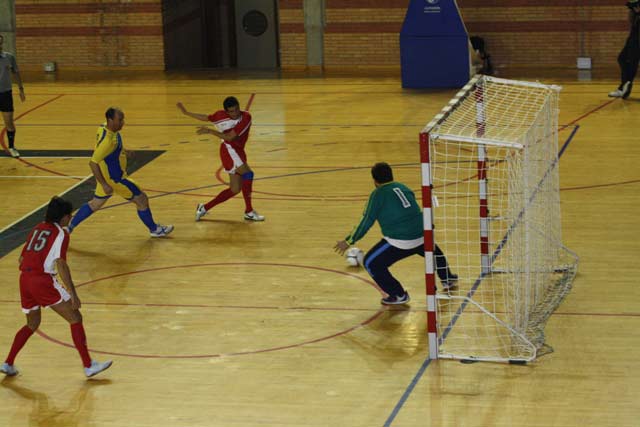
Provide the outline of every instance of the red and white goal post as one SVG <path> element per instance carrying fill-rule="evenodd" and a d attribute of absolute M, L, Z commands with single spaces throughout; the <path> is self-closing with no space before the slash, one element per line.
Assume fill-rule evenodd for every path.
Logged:
<path fill-rule="evenodd" d="M 430 358 L 526 363 L 551 350 L 545 343 L 544 328 L 547 320 L 569 291 L 577 270 L 578 257 L 562 244 L 558 163 L 558 104 L 560 87 L 476 75 L 420 133 L 424 222 L 428 336 Z M 436 242 L 443 251 L 453 272 L 458 275 L 458 287 L 446 291 L 437 281 L 433 253 Z"/>

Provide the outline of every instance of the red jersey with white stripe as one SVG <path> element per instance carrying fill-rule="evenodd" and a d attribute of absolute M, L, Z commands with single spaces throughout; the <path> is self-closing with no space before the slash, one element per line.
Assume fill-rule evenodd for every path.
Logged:
<path fill-rule="evenodd" d="M 233 129 L 238 136 L 235 140 L 225 142 L 236 149 L 243 151 L 249 136 L 249 133 L 252 122 L 251 115 L 246 111 L 240 111 L 240 116 L 236 119 L 232 119 L 227 112 L 223 110 L 220 110 L 208 116 L 208 120 L 214 123 L 219 132 L 228 133 Z"/>
<path fill-rule="evenodd" d="M 23 273 L 34 274 L 56 274 L 55 263 L 55 259 L 62 259 L 66 261 L 66 256 L 70 238 L 68 233 L 59 225 L 55 223 L 41 222 L 30 233 L 21 253 L 22 261 L 20 265 L 20 269 Z"/>

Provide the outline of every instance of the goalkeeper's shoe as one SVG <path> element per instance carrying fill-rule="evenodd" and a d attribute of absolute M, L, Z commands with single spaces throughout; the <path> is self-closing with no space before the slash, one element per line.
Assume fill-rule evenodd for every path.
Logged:
<path fill-rule="evenodd" d="M 452 274 L 447 277 L 447 279 L 442 281 L 443 290 L 447 291 L 457 287 L 458 277 L 457 275 L 453 274 Z"/>

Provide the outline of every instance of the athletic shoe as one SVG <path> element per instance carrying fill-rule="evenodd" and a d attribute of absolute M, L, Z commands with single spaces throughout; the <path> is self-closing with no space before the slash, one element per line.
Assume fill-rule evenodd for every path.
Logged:
<path fill-rule="evenodd" d="M 443 290 L 448 291 L 456 287 L 457 287 L 458 277 L 458 276 L 454 274 L 450 274 L 446 280 L 441 281 L 443 289 Z"/>
<path fill-rule="evenodd" d="M 406 291 L 403 296 L 390 296 L 386 298 L 381 299 L 381 304 L 386 305 L 395 305 L 406 304 L 410 301 L 410 297 L 408 293 Z"/>
<path fill-rule="evenodd" d="M 623 94 L 622 90 L 618 89 L 616 89 L 616 90 L 609 93 L 608 96 L 610 97 L 617 98 L 621 98 Z"/>
<path fill-rule="evenodd" d="M 164 237 L 171 233 L 173 231 L 174 227 L 173 225 L 169 225 L 165 226 L 158 224 L 157 225 L 157 229 L 153 232 L 149 233 L 151 237 Z"/>
<path fill-rule="evenodd" d="M 8 149 L 10 154 L 13 158 L 19 158 L 20 156 L 20 154 L 17 149 L 16 149 L 12 147 Z"/>
<path fill-rule="evenodd" d="M 632 82 L 628 81 L 626 82 L 625 82 L 621 89 L 622 95 L 620 96 L 624 99 L 627 99 L 629 96 L 631 92 L 631 83 Z"/>
<path fill-rule="evenodd" d="M 205 204 L 198 204 L 197 207 L 195 215 L 195 221 L 199 221 L 203 216 L 207 214 L 207 211 L 204 205 Z"/>
<path fill-rule="evenodd" d="M 244 218 L 245 220 L 258 221 L 264 221 L 265 219 L 265 217 L 259 214 L 258 213 L 257 211 L 253 210 L 253 211 L 246 213 L 245 212 Z"/>
<path fill-rule="evenodd" d="M 13 376 L 17 375 L 19 371 L 17 369 L 14 365 L 9 365 L 9 364 L 5 362 L 0 368 L 0 372 L 4 373 L 7 376 Z"/>
<path fill-rule="evenodd" d="M 107 361 L 102 363 L 94 360 L 91 361 L 91 366 L 87 368 L 84 368 L 85 374 L 88 377 L 92 377 L 103 371 L 107 369 L 112 365 L 112 361 Z"/>

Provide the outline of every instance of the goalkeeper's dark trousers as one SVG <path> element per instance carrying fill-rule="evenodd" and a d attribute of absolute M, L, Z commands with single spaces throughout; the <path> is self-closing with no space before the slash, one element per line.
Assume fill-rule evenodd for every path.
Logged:
<path fill-rule="evenodd" d="M 405 290 L 397 279 L 390 274 L 389 267 L 398 261 L 413 255 L 419 255 L 424 257 L 424 248 L 422 244 L 415 248 L 409 249 L 401 249 L 393 246 L 383 238 L 366 253 L 363 263 L 365 267 L 373 279 L 382 290 L 391 296 L 404 296 Z M 435 245 L 434 257 L 436 265 L 436 272 L 440 280 L 444 282 L 449 279 L 452 275 L 445 256 L 439 247 Z"/>
<path fill-rule="evenodd" d="M 619 88 L 621 91 L 623 85 L 627 82 L 632 82 L 628 90 L 630 91 L 638 69 L 640 58 L 640 45 L 629 40 L 628 40 L 618 57 L 618 63 L 620 67 L 621 75 L 621 82 Z"/>

